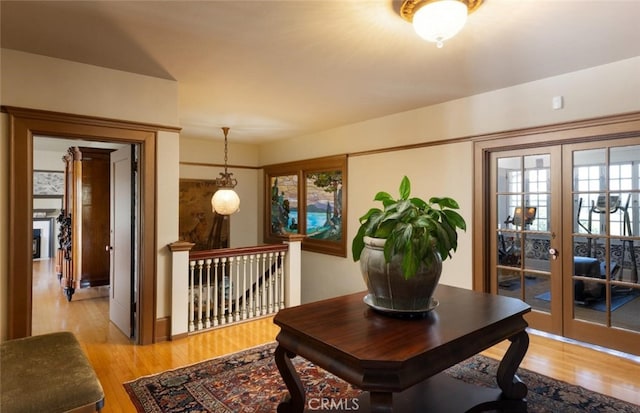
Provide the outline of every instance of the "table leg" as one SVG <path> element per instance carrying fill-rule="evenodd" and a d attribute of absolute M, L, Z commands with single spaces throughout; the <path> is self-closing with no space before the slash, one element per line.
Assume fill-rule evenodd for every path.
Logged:
<path fill-rule="evenodd" d="M 528 348 L 529 342 L 528 334 L 524 330 L 509 338 L 511 343 L 505 355 L 499 365 L 497 373 L 497 382 L 504 395 L 507 399 L 523 399 L 526 395 L 528 391 L 527 386 L 517 377 L 516 372 Z"/>
<path fill-rule="evenodd" d="M 393 393 L 387 392 L 369 392 L 370 402 L 370 413 L 392 413 L 392 399 Z"/>
<path fill-rule="evenodd" d="M 304 412 L 305 397 L 303 385 L 291 361 L 292 358 L 296 357 L 296 354 L 285 349 L 280 345 L 278 345 L 275 351 L 275 361 L 279 371 L 289 391 L 290 397 L 289 399 L 282 402 L 278 405 L 277 412 L 280 413 L 300 413 Z"/>

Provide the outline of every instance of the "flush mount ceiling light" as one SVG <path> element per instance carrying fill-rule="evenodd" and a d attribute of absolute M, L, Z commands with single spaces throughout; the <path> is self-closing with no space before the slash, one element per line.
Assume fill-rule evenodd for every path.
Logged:
<path fill-rule="evenodd" d="M 444 41 L 454 36 L 464 27 L 468 15 L 477 9 L 482 4 L 483 0 L 405 0 L 400 9 L 400 15 L 406 20 L 413 23 L 414 29 L 419 36 L 428 41 L 435 42 L 438 48 L 442 47 Z"/>
<path fill-rule="evenodd" d="M 224 172 L 220 172 L 220 177 L 215 180 L 218 189 L 213 195 L 211 201 L 213 212 L 223 215 L 231 215 L 239 210 L 240 201 L 239 197 L 233 188 L 237 185 L 237 180 L 233 178 L 232 173 L 228 173 L 227 169 L 228 153 L 228 146 L 227 137 L 229 129 L 228 127 L 223 127 L 222 129 L 224 133 Z"/>

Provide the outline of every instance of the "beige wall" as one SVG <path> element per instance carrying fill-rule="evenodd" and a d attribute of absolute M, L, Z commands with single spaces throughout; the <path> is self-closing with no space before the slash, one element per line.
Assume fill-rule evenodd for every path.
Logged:
<path fill-rule="evenodd" d="M 145 76 L 78 63 L 7 49 L 1 49 L 1 75 L 2 105 L 48 110 L 66 113 L 87 115 L 170 126 L 178 126 L 178 87 L 177 82 Z"/>
<path fill-rule="evenodd" d="M 640 111 L 640 57 L 631 59 L 436 105 L 375 119 L 293 139 L 271 142 L 260 147 L 260 161 L 262 165 L 382 148 L 480 135 L 490 133 Z M 358 266 L 351 258 L 350 244 L 358 225 L 358 218 L 374 205 L 373 196 L 380 190 L 396 193 L 401 176 L 407 174 L 412 181 L 415 195 L 429 197 L 433 195 L 453 197 L 459 201 L 467 224 L 471 226 L 473 171 L 473 143 L 467 142 L 382 154 L 349 157 L 347 236 L 349 249 L 347 259 L 304 251 L 302 265 L 302 301 L 307 302 L 364 289 Z M 451 261 L 445 261 L 441 283 L 472 288 L 472 261 L 471 230 L 461 235 L 459 250 Z M 565 108 L 554 111 L 551 106 L 552 96 L 564 96 Z M 323 142 L 314 146 L 308 142 Z"/>
<path fill-rule="evenodd" d="M 157 197 L 158 201 L 156 206 L 157 214 L 156 228 L 157 228 L 156 240 L 157 254 L 157 318 L 170 317 L 171 309 L 171 271 L 172 267 L 170 250 L 166 246 L 178 240 L 178 227 L 179 217 L 178 213 L 179 165 L 179 137 L 176 133 L 164 132 L 158 132 L 156 155 L 157 159 Z"/>

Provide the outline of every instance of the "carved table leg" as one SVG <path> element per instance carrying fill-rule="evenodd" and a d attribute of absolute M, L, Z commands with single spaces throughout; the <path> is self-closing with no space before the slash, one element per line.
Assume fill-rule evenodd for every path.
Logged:
<path fill-rule="evenodd" d="M 528 390 L 525 384 L 517 377 L 516 372 L 528 348 L 529 342 L 528 334 L 524 330 L 509 338 L 511 343 L 505 355 L 500 362 L 497 373 L 497 382 L 506 399 L 523 399 L 527 394 Z"/>
<path fill-rule="evenodd" d="M 275 361 L 279 371 L 290 393 L 290 398 L 278 404 L 277 413 L 302 413 L 304 410 L 305 398 L 304 389 L 300 379 L 292 364 L 291 359 L 297 355 L 285 349 L 280 345 L 278 345 L 275 351 Z"/>

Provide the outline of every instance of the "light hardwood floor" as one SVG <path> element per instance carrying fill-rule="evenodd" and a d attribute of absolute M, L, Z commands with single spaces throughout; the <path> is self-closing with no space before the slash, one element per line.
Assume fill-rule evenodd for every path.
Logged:
<path fill-rule="evenodd" d="M 274 340 L 279 329 L 268 318 L 223 328 L 171 342 L 165 342 L 144 346 L 133 345 L 108 319 L 108 298 L 105 289 L 79 290 L 68 303 L 54 274 L 52 260 L 34 261 L 33 316 L 33 335 L 62 330 L 74 331 L 95 369 L 105 391 L 106 401 L 104 412 L 135 412 L 134 408 L 121 384 L 135 378 L 194 363 L 251 347 Z M 615 355 L 583 346 L 545 337 L 532 331 L 530 347 L 521 367 L 640 405 L 640 358 Z M 503 342 L 484 352 L 487 356 L 500 359 L 508 346 L 508 342 Z"/>

